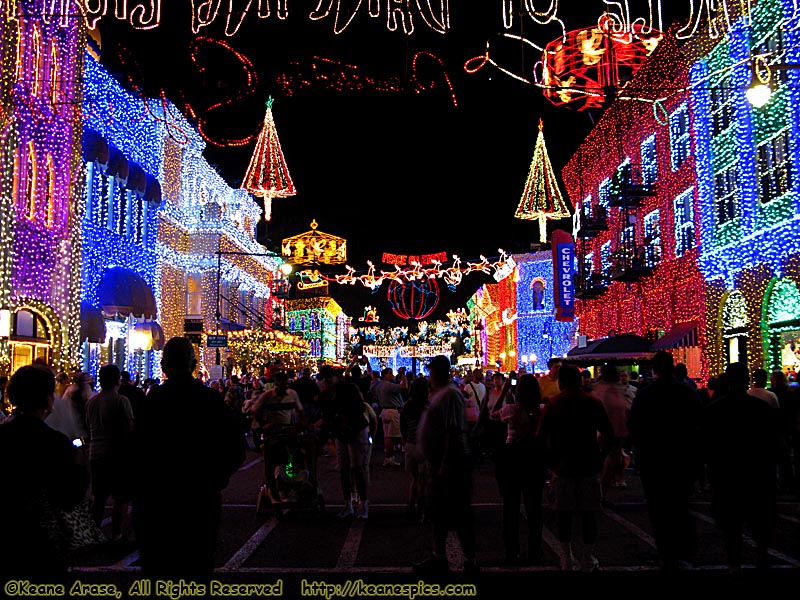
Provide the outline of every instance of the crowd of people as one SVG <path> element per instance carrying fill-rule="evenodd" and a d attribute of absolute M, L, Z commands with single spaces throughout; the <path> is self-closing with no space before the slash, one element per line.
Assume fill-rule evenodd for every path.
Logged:
<path fill-rule="evenodd" d="M 598 514 L 607 503 L 610 488 L 625 488 L 631 468 L 639 472 L 662 569 L 669 571 L 691 567 L 697 541 L 688 505 L 699 489 L 710 491 L 712 513 L 721 532 L 731 572 L 741 570 L 743 529 L 746 525 L 757 545 L 759 568 L 767 565 L 767 551 L 774 529 L 778 491 L 797 492 L 800 436 L 800 391 L 789 387 L 785 375 L 734 363 L 700 389 L 667 351 L 654 354 L 651 374 L 642 377 L 609 363 L 601 366 L 596 376 L 554 357 L 545 374 L 489 372 L 477 367 L 462 377 L 444 355 L 430 359 L 425 376 L 386 367 L 374 373 L 368 361 L 356 355 L 344 370 L 323 365 L 316 374 L 308 367 L 296 373 L 277 364 L 258 376 L 233 375 L 224 381 L 204 381 L 194 375 L 197 363 L 190 341 L 173 337 L 163 349 L 162 368 L 165 379 L 138 386 L 114 365 L 103 366 L 98 373 L 99 392 L 84 372 L 69 378 L 42 363 L 20 368 L 3 386 L 2 395 L 14 409 L 0 426 L 0 449 L 15 449 L 5 456 L 20 456 L 5 473 L 11 492 L 0 497 L 0 510 L 11 518 L 0 566 L 10 572 L 58 573 L 66 568 L 68 554 L 47 536 L 46 515 L 54 510 L 68 510 L 88 498 L 92 519 L 99 526 L 111 499 L 111 543 L 128 543 L 126 531 L 132 531 L 145 575 L 210 577 L 220 521 L 222 489 L 244 460 L 246 446 L 258 451 L 274 432 L 292 427 L 314 432 L 321 451 L 336 457 L 343 507 L 336 517 L 369 519 L 369 469 L 374 442 L 382 441 L 384 469 L 403 467 L 408 474 L 407 513 L 414 520 L 433 523 L 431 556 L 413 567 L 419 574 L 442 574 L 450 569 L 444 548 L 448 531 L 456 531 L 465 557 L 464 571 L 478 572 L 471 501 L 473 468 L 482 460 L 491 463 L 502 502 L 502 537 L 508 565 L 542 562 L 543 501 L 555 508 L 561 569 L 591 571 L 601 568 L 592 550 L 598 538 Z M 528 547 L 524 556 L 520 547 L 520 504 L 525 506 Z M 192 445 L 193 461 L 181 460 L 186 443 Z"/>

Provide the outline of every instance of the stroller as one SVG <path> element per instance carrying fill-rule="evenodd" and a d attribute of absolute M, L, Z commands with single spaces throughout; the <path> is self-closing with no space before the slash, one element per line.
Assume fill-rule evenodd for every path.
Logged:
<path fill-rule="evenodd" d="M 288 509 L 309 510 L 322 515 L 325 508 L 324 499 L 317 479 L 317 466 L 319 451 L 319 442 L 316 434 L 296 425 L 277 425 L 266 428 L 263 436 L 264 482 L 260 488 L 256 506 L 257 514 L 272 509 L 277 518 L 282 518 Z"/>

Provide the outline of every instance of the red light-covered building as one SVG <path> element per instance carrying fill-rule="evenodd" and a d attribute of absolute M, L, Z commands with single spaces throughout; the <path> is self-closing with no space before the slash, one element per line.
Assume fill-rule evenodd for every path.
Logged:
<path fill-rule="evenodd" d="M 702 351 L 706 337 L 705 283 L 698 266 L 699 221 L 691 113 L 688 65 L 673 41 L 668 35 L 628 85 L 623 88 L 561 172 L 563 180 L 576 213 L 574 231 L 578 264 L 576 280 L 576 309 L 581 333 L 591 340 L 623 334 L 634 334 L 653 341 L 651 350 L 664 349 L 673 352 L 677 362 L 686 362 L 691 376 L 706 381 L 708 374 L 708 362 Z"/>

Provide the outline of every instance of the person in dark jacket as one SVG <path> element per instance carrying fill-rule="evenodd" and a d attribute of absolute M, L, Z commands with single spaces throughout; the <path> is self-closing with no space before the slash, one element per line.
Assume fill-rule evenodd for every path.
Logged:
<path fill-rule="evenodd" d="M 695 550 L 696 540 L 694 522 L 689 513 L 689 504 L 702 466 L 702 448 L 700 440 L 701 407 L 699 397 L 694 389 L 675 378 L 675 368 L 672 354 L 659 350 L 652 359 L 654 379 L 649 385 L 640 389 L 632 404 L 628 426 L 636 456 L 642 484 L 662 569 L 669 571 L 689 566 Z"/>
<path fill-rule="evenodd" d="M 538 442 L 544 450 L 547 462 L 554 474 L 551 485 L 554 486 L 555 506 L 558 516 L 558 538 L 561 545 L 560 565 L 562 570 L 596 571 L 600 566 L 592 552 L 597 536 L 597 514 L 601 509 L 602 492 L 600 482 L 600 472 L 614 435 L 614 429 L 600 400 L 582 390 L 582 380 L 579 369 L 572 365 L 564 365 L 558 371 L 558 384 L 561 391 L 549 399 L 540 418 L 537 431 Z M 578 560 L 574 557 L 571 544 L 573 522 L 579 514 L 582 526 L 581 538 L 583 543 Z"/>
<path fill-rule="evenodd" d="M 196 361 L 191 341 L 182 337 L 169 339 L 163 350 L 162 368 L 168 379 L 148 394 L 146 403 L 134 423 L 134 455 L 135 485 L 133 499 L 133 521 L 143 574 L 165 578 L 185 577 L 201 581 L 212 574 L 221 510 L 221 491 L 228 485 L 229 479 L 244 461 L 246 445 L 244 436 L 233 415 L 218 394 L 193 377 Z M 191 452 L 185 451 L 185 438 L 177 433 L 189 430 L 195 442 Z"/>
<path fill-rule="evenodd" d="M 13 409 L 12 415 L 0 426 L 0 454 L 6 458 L 3 467 L 3 491 L 0 495 L 0 513 L 4 516 L 0 531 L 0 579 L 27 577 L 35 577 L 37 581 L 59 580 L 66 574 L 68 565 L 67 540 L 53 535 L 46 522 L 55 518 L 55 511 L 72 509 L 85 498 L 89 474 L 79 461 L 76 449 L 65 435 L 49 427 L 43 420 L 53 407 L 55 380 L 51 371 L 38 366 L 30 365 L 19 368 L 11 378 L 8 388 L 8 396 Z"/>
<path fill-rule="evenodd" d="M 775 525 L 777 492 L 777 468 L 779 448 L 779 413 L 761 399 L 748 394 L 749 376 L 747 366 L 742 363 L 731 363 L 726 370 L 729 391 L 727 395 L 713 402 L 707 410 L 705 435 L 709 482 L 712 490 L 711 511 L 722 533 L 730 570 L 733 574 L 741 570 L 743 525 L 747 523 L 751 535 L 756 544 L 756 563 L 759 568 L 767 567 L 769 545 Z"/>

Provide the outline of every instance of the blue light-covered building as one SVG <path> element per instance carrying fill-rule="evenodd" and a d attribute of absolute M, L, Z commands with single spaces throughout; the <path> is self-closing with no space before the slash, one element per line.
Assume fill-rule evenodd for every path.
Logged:
<path fill-rule="evenodd" d="M 795 3 L 790 0 L 762 0 L 734 22 L 725 37 L 695 41 L 689 50 L 696 53 L 691 68 L 691 94 L 701 221 L 700 268 L 708 284 L 707 300 L 716 335 L 708 340 L 712 375 L 732 361 L 743 361 L 753 368 L 781 369 L 796 373 L 800 364 L 800 193 L 797 169 L 800 164 L 798 129 L 800 122 L 800 71 L 770 68 L 772 95 L 764 107 L 752 107 L 744 94 L 753 77 L 752 65 L 756 62 L 763 77 L 771 64 L 800 64 L 800 40 Z"/>
<path fill-rule="evenodd" d="M 159 295 L 156 265 L 157 214 L 161 203 L 162 150 L 165 126 L 156 109 L 148 110 L 142 98 L 128 92 L 101 65 L 95 53 L 90 51 L 85 54 L 83 105 L 83 158 L 85 181 L 82 217 L 81 314 L 81 342 L 82 370 L 95 376 L 102 364 L 115 364 L 140 380 L 160 373 L 158 354 L 164 343 L 164 336 L 157 319 L 158 308 L 156 299 Z"/>
<path fill-rule="evenodd" d="M 575 344 L 578 327 L 577 319 L 571 322 L 560 322 L 555 320 L 552 252 L 539 252 L 513 256 L 517 266 L 514 276 L 516 280 L 516 318 L 517 362 L 519 366 L 525 366 L 528 372 L 547 372 L 547 361 L 552 357 L 563 357 Z"/>

